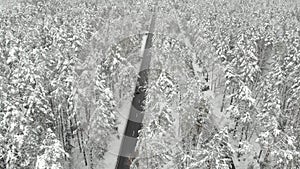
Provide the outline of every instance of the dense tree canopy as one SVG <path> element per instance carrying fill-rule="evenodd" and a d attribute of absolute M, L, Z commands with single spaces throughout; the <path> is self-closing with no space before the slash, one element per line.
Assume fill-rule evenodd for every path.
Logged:
<path fill-rule="evenodd" d="M 300 9 L 296 0 L 254 0 L 250 1 L 238 0 L 229 1 L 205 0 L 196 1 L 188 0 L 169 0 L 165 1 L 137 0 L 124 1 L 118 0 L 96 1 L 23 0 L 0 12 L 0 169 L 17 169 L 104 168 L 105 155 L 110 152 L 111 143 L 121 135 L 119 125 L 126 117 L 122 116 L 122 105 L 132 98 L 141 60 L 140 49 L 153 12 L 157 15 L 156 25 L 151 50 L 152 57 L 150 79 L 146 93 L 144 125 L 139 135 L 137 148 L 138 156 L 132 162 L 132 168 L 204 168 L 220 169 L 243 168 L 279 168 L 295 169 L 300 167 L 300 47 Z"/>

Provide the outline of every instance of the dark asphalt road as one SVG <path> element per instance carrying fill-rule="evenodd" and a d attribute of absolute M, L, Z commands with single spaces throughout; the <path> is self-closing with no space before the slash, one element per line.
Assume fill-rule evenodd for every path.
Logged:
<path fill-rule="evenodd" d="M 151 48 L 152 44 L 153 33 L 155 21 L 155 15 L 152 16 L 149 32 L 147 35 L 146 43 L 145 43 L 142 61 L 135 91 L 131 106 L 127 123 L 123 138 L 122 139 L 121 145 L 116 165 L 115 169 L 129 169 L 131 162 L 135 157 L 136 154 L 135 149 L 137 141 L 138 136 L 139 136 L 138 132 L 142 127 L 142 123 L 144 115 L 142 112 L 144 111 L 144 103 L 146 99 L 146 87 L 148 80 L 148 75 L 150 66 L 151 58 L 150 52 L 147 50 Z"/>

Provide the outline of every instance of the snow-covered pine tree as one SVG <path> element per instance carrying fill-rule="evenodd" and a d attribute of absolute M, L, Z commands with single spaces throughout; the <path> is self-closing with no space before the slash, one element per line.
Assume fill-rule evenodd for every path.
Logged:
<path fill-rule="evenodd" d="M 166 164 L 172 160 L 172 156 L 174 149 L 176 145 L 176 132 L 175 121 L 174 117 L 176 113 L 176 107 L 172 106 L 174 103 L 174 98 L 176 101 L 176 87 L 175 83 L 167 73 L 163 71 L 153 71 L 154 74 L 158 75 L 158 80 L 149 83 L 149 87 L 147 89 L 147 96 L 145 106 L 145 116 L 144 125 L 140 133 L 138 144 L 138 149 L 139 156 L 135 160 L 134 164 L 138 164 L 139 167 L 152 168 L 162 168 Z"/>

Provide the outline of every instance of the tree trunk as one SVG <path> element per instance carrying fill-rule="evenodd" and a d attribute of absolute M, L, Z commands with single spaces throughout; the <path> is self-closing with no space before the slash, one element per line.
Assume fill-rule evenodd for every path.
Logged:
<path fill-rule="evenodd" d="M 78 126 L 77 118 L 76 113 L 74 117 L 76 128 L 76 134 L 79 148 L 80 153 L 82 153 L 82 147 L 81 146 L 79 132 L 79 127 L 81 126 Z"/>
<path fill-rule="evenodd" d="M 86 153 L 85 150 L 85 146 L 84 141 L 82 128 L 80 131 L 81 137 L 82 147 L 82 151 L 85 164 L 85 166 L 89 165 L 87 163 Z"/>
<path fill-rule="evenodd" d="M 223 95 L 221 108 L 220 112 L 223 112 L 225 104 L 225 99 L 227 88 L 227 86 L 225 86 L 224 93 Z"/>
<path fill-rule="evenodd" d="M 90 169 L 93 169 L 93 149 L 91 145 L 90 150 L 90 155 L 89 153 L 90 159 Z"/>

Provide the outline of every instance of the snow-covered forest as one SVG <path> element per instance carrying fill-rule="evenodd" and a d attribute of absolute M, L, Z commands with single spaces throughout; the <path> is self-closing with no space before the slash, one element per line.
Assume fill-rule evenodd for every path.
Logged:
<path fill-rule="evenodd" d="M 300 169 L 300 0 L 65 0 L 19 0 L 9 1 L 1 0 L 0 5 L 0 169 L 116 169 L 125 169 L 117 166 L 124 140 L 133 107 L 141 107 L 142 123 L 138 133 L 133 132 L 134 154 L 127 161 L 131 169 Z M 138 88 L 142 65 L 145 52 L 152 59 L 148 61 L 147 82 L 142 90 Z M 139 92 L 145 95 L 144 100 L 136 105 L 133 101 Z"/>

